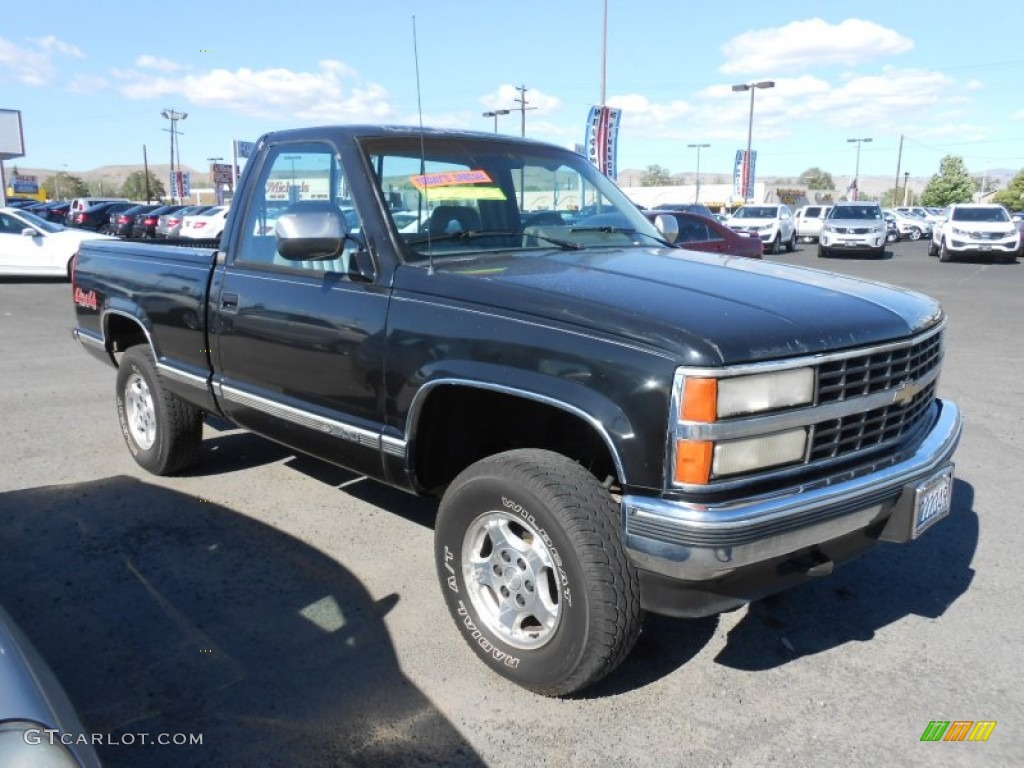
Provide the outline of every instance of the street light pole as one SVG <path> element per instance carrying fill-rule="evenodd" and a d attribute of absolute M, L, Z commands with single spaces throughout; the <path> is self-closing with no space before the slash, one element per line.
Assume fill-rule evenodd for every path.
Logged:
<path fill-rule="evenodd" d="M 700 173 L 700 154 L 702 148 L 709 148 L 710 144 L 705 143 L 699 144 L 688 144 L 687 148 L 696 148 L 697 152 L 696 186 L 695 199 L 695 203 L 699 203 L 700 187 L 701 178 Z"/>
<path fill-rule="evenodd" d="M 494 133 L 498 134 L 498 115 L 508 115 L 512 111 L 508 109 L 502 109 L 500 110 L 495 110 L 482 113 L 483 117 L 487 118 L 494 117 Z"/>
<path fill-rule="evenodd" d="M 170 135 L 170 166 L 172 186 L 172 200 L 178 200 L 177 192 L 178 188 L 177 181 L 178 177 L 175 165 L 175 152 L 177 148 L 177 138 L 178 132 L 176 127 L 179 120 L 183 120 L 188 117 L 188 113 L 183 112 L 179 112 L 171 108 L 165 108 L 160 114 L 171 122 Z M 180 167 L 180 150 L 178 150 L 179 158 L 179 169 Z"/>
<path fill-rule="evenodd" d="M 859 163 L 861 147 L 862 143 L 868 143 L 874 140 L 871 138 L 851 138 L 847 140 L 847 143 L 857 143 L 856 161 L 854 179 L 854 187 L 859 198 Z"/>
<path fill-rule="evenodd" d="M 747 145 L 745 160 L 746 175 L 742 180 L 744 185 L 743 194 L 744 203 L 748 202 L 749 198 L 748 193 L 752 179 L 752 159 L 751 155 L 752 137 L 752 130 L 754 106 L 754 93 L 755 89 L 763 89 L 772 88 L 776 85 L 774 81 L 760 81 L 746 84 L 738 84 L 731 86 L 734 92 L 750 91 L 750 100 Z"/>
<path fill-rule="evenodd" d="M 220 206 L 223 202 L 223 197 L 221 193 L 221 185 L 216 180 L 214 167 L 214 164 L 223 160 L 223 157 L 208 157 L 207 160 L 211 165 L 210 171 L 212 184 L 215 192 L 215 202 Z"/>

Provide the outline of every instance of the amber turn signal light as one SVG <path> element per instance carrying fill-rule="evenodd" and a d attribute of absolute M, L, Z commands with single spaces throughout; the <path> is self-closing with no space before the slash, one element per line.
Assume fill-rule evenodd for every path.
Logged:
<path fill-rule="evenodd" d="M 677 440 L 676 444 L 675 463 L 675 483 L 680 484 L 707 484 L 709 480 L 713 451 L 713 443 L 706 441 Z"/>
<path fill-rule="evenodd" d="M 717 419 L 717 400 L 718 380 L 710 378 L 687 378 L 684 385 L 683 398 L 681 410 L 681 418 L 686 421 L 713 422 Z"/>

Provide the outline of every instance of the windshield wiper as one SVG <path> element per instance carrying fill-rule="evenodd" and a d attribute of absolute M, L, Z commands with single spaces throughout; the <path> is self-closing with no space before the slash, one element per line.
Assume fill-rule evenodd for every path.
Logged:
<path fill-rule="evenodd" d="M 615 234 L 637 235 L 667 246 L 673 245 L 663 238 L 652 235 L 630 228 L 611 226 L 613 225 L 598 225 L 596 226 L 572 227 L 569 233 L 580 232 L 595 232 Z"/>
<path fill-rule="evenodd" d="M 428 237 L 407 241 L 411 245 L 416 245 L 428 242 L 437 242 L 477 238 L 491 236 L 523 236 L 524 232 L 511 230 L 468 230 L 459 232 Z M 555 245 L 564 250 L 581 250 L 585 247 L 578 243 L 533 233 L 525 233 L 526 237 L 532 237 Z"/>

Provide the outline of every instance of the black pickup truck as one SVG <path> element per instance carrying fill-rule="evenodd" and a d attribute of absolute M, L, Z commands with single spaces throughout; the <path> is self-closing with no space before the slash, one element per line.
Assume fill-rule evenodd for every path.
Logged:
<path fill-rule="evenodd" d="M 116 408 L 127 446 L 138 464 L 157 475 L 186 471 L 199 457 L 204 414 L 214 414 L 268 438 L 416 494 L 441 497 L 435 528 L 435 566 L 450 613 L 468 644 L 493 670 L 542 695 L 567 695 L 603 677 L 628 654 L 640 630 L 642 610 L 682 617 L 711 615 L 821 575 L 882 541 L 909 542 L 949 513 L 961 420 L 957 406 L 936 396 L 947 322 L 937 302 L 913 292 L 813 270 L 673 248 L 670 218 L 652 223 L 581 156 L 555 146 L 491 135 L 411 128 L 346 126 L 267 133 L 244 173 L 222 239 L 211 248 L 90 241 L 82 244 L 72 276 L 77 340 L 117 369 Z"/>

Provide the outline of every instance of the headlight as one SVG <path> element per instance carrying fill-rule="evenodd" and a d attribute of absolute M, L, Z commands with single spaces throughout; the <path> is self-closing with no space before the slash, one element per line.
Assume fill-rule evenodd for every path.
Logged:
<path fill-rule="evenodd" d="M 965 236 L 969 235 L 967 231 L 953 226 L 952 231 L 953 235 Z"/>
<path fill-rule="evenodd" d="M 814 383 L 814 370 L 810 368 L 799 368 L 777 372 L 719 379 L 707 378 L 690 378 L 685 381 L 680 415 L 683 420 L 702 421 L 714 421 L 718 419 L 811 403 L 813 399 Z"/>
<path fill-rule="evenodd" d="M 834 226 L 830 224 L 827 224 L 823 226 L 823 231 L 829 233 L 834 233 L 836 230 Z"/>
<path fill-rule="evenodd" d="M 769 373 L 720 378 L 696 376 L 684 377 L 679 397 L 678 421 L 692 425 L 711 424 L 730 417 L 762 413 L 811 404 L 814 398 L 815 373 L 813 368 L 805 367 Z M 674 442 L 673 479 L 676 484 L 707 484 L 711 478 L 733 475 L 804 460 L 807 443 L 807 430 L 802 427 L 781 432 L 730 440 L 678 439 Z"/>
<path fill-rule="evenodd" d="M 79 764 L 70 751 L 61 744 L 57 735 L 36 723 L 25 721 L 13 721 L 0 724 L 0 766 L 23 766 L 27 768 L 78 768 Z"/>
<path fill-rule="evenodd" d="M 781 433 L 748 439 L 723 442 L 714 446 L 712 466 L 712 476 L 721 476 L 737 474 L 802 460 L 806 451 L 807 437 L 806 429 L 801 428 Z"/>

